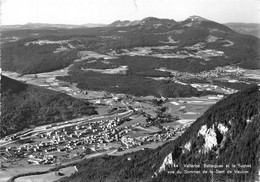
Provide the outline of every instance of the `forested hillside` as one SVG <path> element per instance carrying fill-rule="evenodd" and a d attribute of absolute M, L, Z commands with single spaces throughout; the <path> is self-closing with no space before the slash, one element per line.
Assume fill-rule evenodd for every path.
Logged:
<path fill-rule="evenodd" d="M 91 106 L 88 102 L 74 98 L 65 94 L 49 90 L 39 87 L 25 84 L 14 80 L 4 76 L 2 76 L 1 81 L 2 106 L 1 115 L 1 137 L 10 134 L 17 132 L 30 127 L 52 123 L 66 120 L 70 119 L 84 115 L 88 115 L 97 114 L 93 106 Z"/>
<path fill-rule="evenodd" d="M 164 59 L 145 57 L 134 56 L 134 57 L 127 56 L 123 56 L 117 59 L 113 59 L 109 60 L 109 64 L 105 64 L 103 59 L 95 60 L 97 62 L 90 62 L 93 60 L 86 60 L 79 62 L 75 63 L 71 68 L 68 76 L 58 77 L 58 79 L 70 82 L 78 83 L 78 87 L 82 89 L 93 90 L 104 90 L 110 92 L 131 94 L 137 96 L 142 96 L 153 95 L 157 97 L 163 96 L 166 97 L 182 97 L 199 96 L 214 93 L 209 91 L 198 91 L 194 88 L 189 85 L 182 84 L 176 83 L 170 80 L 155 80 L 150 78 L 168 77 L 172 77 L 169 72 L 165 72 L 154 70 L 163 67 L 169 69 L 192 70 L 196 70 L 198 64 L 200 65 L 199 61 L 195 62 L 188 67 L 184 64 L 190 61 L 188 58 L 181 61 L 177 61 L 169 59 Z M 123 65 L 128 65 L 128 69 L 127 69 L 125 74 L 105 74 L 93 71 L 85 71 L 82 69 L 111 69 L 116 68 Z"/>
<path fill-rule="evenodd" d="M 1 65 L 3 70 L 14 71 L 23 74 L 37 73 L 53 71 L 59 69 L 66 67 L 73 63 L 73 62 L 77 57 L 77 51 L 73 50 L 68 51 L 54 52 L 61 46 L 58 44 L 51 44 L 43 45 L 31 44 L 25 45 L 26 43 L 35 40 L 33 39 L 23 39 L 25 40 L 20 40 L 16 42 L 11 42 L 3 44 L 2 48 L 2 54 L 1 59 L 3 60 Z"/>

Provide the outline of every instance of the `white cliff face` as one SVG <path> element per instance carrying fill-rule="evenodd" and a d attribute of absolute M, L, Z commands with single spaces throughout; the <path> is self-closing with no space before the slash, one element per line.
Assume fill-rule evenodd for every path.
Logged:
<path fill-rule="evenodd" d="M 166 166 L 172 166 L 173 165 L 172 154 L 173 153 L 169 153 L 165 158 L 162 164 L 159 169 L 159 173 L 165 170 L 166 168 Z"/>
<path fill-rule="evenodd" d="M 199 131 L 198 134 L 198 136 L 201 135 L 204 137 L 205 142 L 203 148 L 203 150 L 201 151 L 207 152 L 213 148 L 213 146 L 216 146 L 217 144 L 217 140 L 216 136 L 215 129 L 214 125 L 210 128 L 208 130 L 206 125 L 203 125 Z"/>
<path fill-rule="evenodd" d="M 248 119 L 246 120 L 247 124 L 252 122 L 252 120 L 250 119 Z"/>
<path fill-rule="evenodd" d="M 189 151 L 190 151 L 191 145 L 191 141 L 187 142 L 184 146 L 184 149 L 188 150 Z M 184 151 L 183 150 L 183 152 L 184 152 Z"/>
<path fill-rule="evenodd" d="M 204 136 L 206 134 L 207 130 L 207 125 L 203 125 L 199 131 L 198 133 L 198 137 L 199 135 L 203 135 Z"/>
<path fill-rule="evenodd" d="M 214 129 L 214 125 L 213 124 L 213 128 L 209 128 L 206 133 L 205 135 L 205 139 L 204 150 L 206 152 L 212 149 L 212 147 L 217 145 L 217 141 L 216 134 Z"/>
<path fill-rule="evenodd" d="M 219 123 L 217 127 L 221 134 L 224 135 L 228 130 L 228 128 L 224 125 L 220 123 Z"/>

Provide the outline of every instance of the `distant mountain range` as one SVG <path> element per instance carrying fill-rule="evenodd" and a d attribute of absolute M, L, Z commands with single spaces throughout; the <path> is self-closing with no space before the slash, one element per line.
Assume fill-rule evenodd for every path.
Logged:
<path fill-rule="evenodd" d="M 123 21 L 118 20 L 106 26 L 111 27 L 121 27 L 128 26 L 132 26 L 140 24 L 141 21 L 138 20 L 134 21 L 125 20 Z"/>
<path fill-rule="evenodd" d="M 165 19 L 161 19 L 153 17 L 148 17 L 141 20 L 130 21 L 128 20 L 122 20 L 124 21 L 119 20 L 115 21 L 110 24 L 99 24 L 89 23 L 80 25 L 66 24 L 58 24 L 38 23 L 29 23 L 22 25 L 4 25 L 1 27 L 3 30 L 20 29 L 34 29 L 53 28 L 63 28 L 65 29 L 82 28 L 105 27 L 122 27 L 138 25 L 150 24 L 173 24 L 177 22 L 174 20 Z M 192 20 L 198 19 L 196 20 L 202 19 L 200 20 L 204 19 L 198 16 L 191 16 L 190 18 L 194 19 Z"/>
<path fill-rule="evenodd" d="M 225 23 L 227 24 L 223 24 L 230 28 L 239 33 L 244 34 L 252 35 L 256 37 L 260 38 L 260 24 L 254 23 Z"/>
<path fill-rule="evenodd" d="M 100 27 L 107 26 L 104 24 L 97 24 L 89 23 L 81 25 L 62 24 L 56 24 L 38 23 L 27 23 L 29 24 L 19 25 L 3 25 L 1 26 L 2 30 L 16 30 L 21 29 L 19 30 L 28 29 L 48 29 L 52 28 L 61 29 L 68 29 L 81 28 L 85 28 Z"/>
<path fill-rule="evenodd" d="M 111 27 L 124 27 L 138 25 L 154 25 L 159 24 L 157 25 L 162 24 L 170 24 L 172 25 L 176 23 L 176 21 L 167 19 L 161 19 L 153 17 L 149 17 L 145 18 L 141 20 L 130 21 L 128 20 L 122 21 L 118 20 L 106 26 Z"/>
<path fill-rule="evenodd" d="M 148 25 L 146 26 L 153 25 L 173 25 L 177 23 L 175 20 L 171 19 L 161 19 L 154 17 L 148 17 L 141 20 L 130 21 L 128 20 L 122 21 L 118 20 L 106 26 L 111 27 L 122 27 L 138 25 Z M 195 16 L 191 16 L 187 19 L 182 22 L 186 22 L 190 21 L 193 22 L 198 21 L 196 22 L 206 21 L 210 21 L 206 19 L 199 16 L 193 15 Z"/>
<path fill-rule="evenodd" d="M 126 20 L 120 21 L 122 20 L 117 20 L 111 23 L 112 24 L 107 24 L 89 23 L 80 25 L 66 24 L 59 24 L 37 23 L 29 23 L 22 25 L 3 25 L 1 26 L 2 30 L 6 30 L 25 29 L 42 29 L 57 28 L 68 29 L 83 28 L 104 27 L 124 27 L 137 25 L 152 24 L 175 24 L 176 22 L 175 20 L 171 19 L 161 19 L 153 17 L 148 17 L 141 20 L 137 20 L 133 21 Z M 251 35 L 260 38 L 260 24 L 254 23 L 235 23 L 231 22 L 229 23 L 225 23 L 224 25 L 239 33 Z M 210 21 L 202 17 L 194 15 L 183 21 Z"/>
<path fill-rule="evenodd" d="M 109 27 L 124 27 L 138 25 L 147 25 L 155 24 L 153 25 L 167 24 L 172 25 L 178 22 L 172 19 L 161 19 L 153 17 L 148 17 L 141 20 L 137 20 L 133 21 L 126 20 L 122 21 L 118 20 L 112 23 L 107 25 Z M 260 38 L 260 24 L 254 23 L 234 23 L 230 22 L 232 23 L 225 23 L 224 25 L 239 33 L 245 34 L 252 35 L 256 37 Z M 193 15 L 195 16 L 191 16 L 185 20 L 179 22 L 183 22 L 194 21 L 192 22 L 211 21 L 209 20 L 199 16 Z"/>
<path fill-rule="evenodd" d="M 204 63 L 196 66 L 200 72 L 206 67 L 203 65 L 211 65 L 208 69 L 213 68 L 212 64 L 216 66 L 219 65 L 235 64 L 245 68 L 260 68 L 259 56 L 259 39 L 249 36 L 237 33 L 225 25 L 209 20 L 199 16 L 191 16 L 185 20 L 178 22 L 172 19 L 162 19 L 151 17 L 136 21 L 116 21 L 106 26 L 97 24 L 87 24 L 78 26 L 66 25 L 34 24 L 29 24 L 22 26 L 24 30 L 10 31 L 7 30 L 2 32 L 2 39 L 8 42 L 9 40 L 14 41 L 24 38 L 34 38 L 60 36 L 59 40 L 63 36 L 74 36 L 78 42 L 88 41 L 88 45 L 81 44 L 84 46 L 90 47 L 93 51 L 98 50 L 97 52 L 106 54 L 111 53 L 111 50 L 122 53 L 122 49 L 131 49 L 136 47 L 155 46 L 179 46 L 175 50 L 171 50 L 172 53 L 177 54 L 176 59 L 180 54 L 185 58 L 193 53 L 198 52 L 195 58 L 203 58 L 204 53 L 200 51 L 207 50 L 206 54 L 215 61 L 207 61 Z M 3 65 L 12 66 L 17 59 L 7 61 L 5 56 L 14 57 L 13 54 L 4 55 L 8 52 L 3 50 L 2 61 Z M 207 51 L 217 50 L 226 54 L 223 56 L 213 56 Z M 190 63 L 186 67 L 194 68 L 195 61 Z M 92 40 L 89 38 L 82 40 L 83 36 L 91 36 Z M 27 54 L 22 55 L 17 55 L 19 59 Z M 10 51 L 15 51 L 10 44 Z M 72 46 L 77 47 L 75 40 Z M 14 29 L 19 28 L 19 26 L 13 26 Z M 30 28 L 34 30 L 25 30 L 25 28 Z M 44 27 L 49 27 L 47 32 Z M 75 37 L 77 35 L 83 35 L 80 37 Z M 15 48 L 24 49 L 19 46 Z M 84 28 L 88 26 L 93 28 Z M 16 53 L 22 53 L 21 50 Z M 24 43 L 27 40 L 23 39 Z M 186 47 L 196 46 L 191 48 Z M 19 66 L 22 70 L 20 63 Z M 37 30 L 32 28 L 38 28 Z M 194 49 L 192 52 L 190 49 Z"/>

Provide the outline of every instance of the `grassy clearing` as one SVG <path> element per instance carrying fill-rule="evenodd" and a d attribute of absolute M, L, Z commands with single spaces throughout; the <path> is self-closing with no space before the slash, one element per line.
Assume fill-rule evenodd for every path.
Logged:
<path fill-rule="evenodd" d="M 56 175 L 55 176 L 55 172 L 47 173 L 48 174 L 37 175 L 29 176 L 18 178 L 14 181 L 17 182 L 48 182 L 57 180 L 63 177 L 69 176 L 75 172 L 76 172 L 75 168 L 72 166 L 70 167 L 64 168 L 59 170 L 59 172 L 60 172 L 65 175 L 60 176 Z"/>

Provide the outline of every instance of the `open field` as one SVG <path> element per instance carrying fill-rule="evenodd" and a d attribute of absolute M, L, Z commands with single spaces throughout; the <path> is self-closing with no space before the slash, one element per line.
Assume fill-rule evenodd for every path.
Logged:
<path fill-rule="evenodd" d="M 120 53 L 115 53 L 117 52 L 113 51 L 107 54 L 114 56 L 126 56 L 124 55 L 133 56 L 148 56 L 162 58 L 177 58 L 182 59 L 190 57 L 199 58 L 204 59 L 208 61 L 212 57 L 224 56 L 224 52 L 211 49 L 207 49 L 203 50 L 204 44 L 195 44 L 195 45 L 188 47 L 184 47 L 184 49 L 180 51 L 177 46 L 171 46 L 167 45 L 163 46 L 145 47 L 135 47 L 129 50 L 127 49 L 121 49 Z M 174 41 L 171 37 L 168 37 L 169 41 L 170 42 L 162 42 L 165 43 L 169 43 L 173 44 L 178 43 L 178 41 Z M 232 46 L 231 44 L 227 44 L 228 46 Z M 190 51 L 192 50 L 193 52 Z"/>
<path fill-rule="evenodd" d="M 245 69 L 244 77 L 247 78 L 260 81 L 260 69 L 252 70 Z M 259 83 L 258 85 L 260 85 Z"/>
<path fill-rule="evenodd" d="M 146 117 L 140 116 L 132 116 L 130 121 L 127 121 L 123 123 L 123 124 L 118 127 L 121 127 L 130 126 L 137 123 L 144 124 L 144 125 L 147 124 L 146 119 Z"/>
<path fill-rule="evenodd" d="M 79 51 L 79 55 L 81 58 L 81 60 L 92 58 L 98 59 L 100 58 L 104 58 L 105 60 L 117 58 L 117 57 L 107 55 L 96 53 L 98 52 L 90 51 Z"/>
<path fill-rule="evenodd" d="M 76 171 L 74 166 L 71 167 L 63 168 L 58 171 L 62 174 L 60 175 L 56 175 L 55 172 L 51 172 L 46 174 L 38 175 L 29 176 L 25 177 L 21 177 L 16 179 L 15 182 L 49 182 L 57 180 L 61 178 L 62 177 L 70 176 L 72 174 L 76 172 Z"/>
<path fill-rule="evenodd" d="M 123 155 L 127 153 L 136 152 L 134 151 L 144 150 L 146 148 L 154 149 L 164 144 L 166 142 L 155 142 L 147 144 L 144 145 L 129 149 L 124 151 L 116 152 L 110 155 L 116 156 Z"/>
<path fill-rule="evenodd" d="M 165 103 L 164 106 L 168 107 L 167 112 L 172 115 L 176 115 L 183 119 L 190 119 L 194 120 L 198 118 L 200 116 L 212 105 L 222 98 L 223 97 L 203 96 L 205 97 L 201 97 L 181 98 L 177 98 L 169 99 L 169 102 Z"/>
<path fill-rule="evenodd" d="M 83 71 L 92 71 L 101 73 L 106 74 L 126 74 L 127 69 L 128 70 L 127 66 L 120 66 L 120 67 L 112 69 L 89 69 L 91 68 L 87 69 L 84 69 L 82 68 Z"/>
<path fill-rule="evenodd" d="M 14 167 L 5 169 L 1 169 L 0 174 L 0 182 L 5 182 L 12 177 L 18 174 L 28 173 L 31 172 L 44 171 L 48 170 L 53 166 L 28 166 L 24 167 Z"/>

